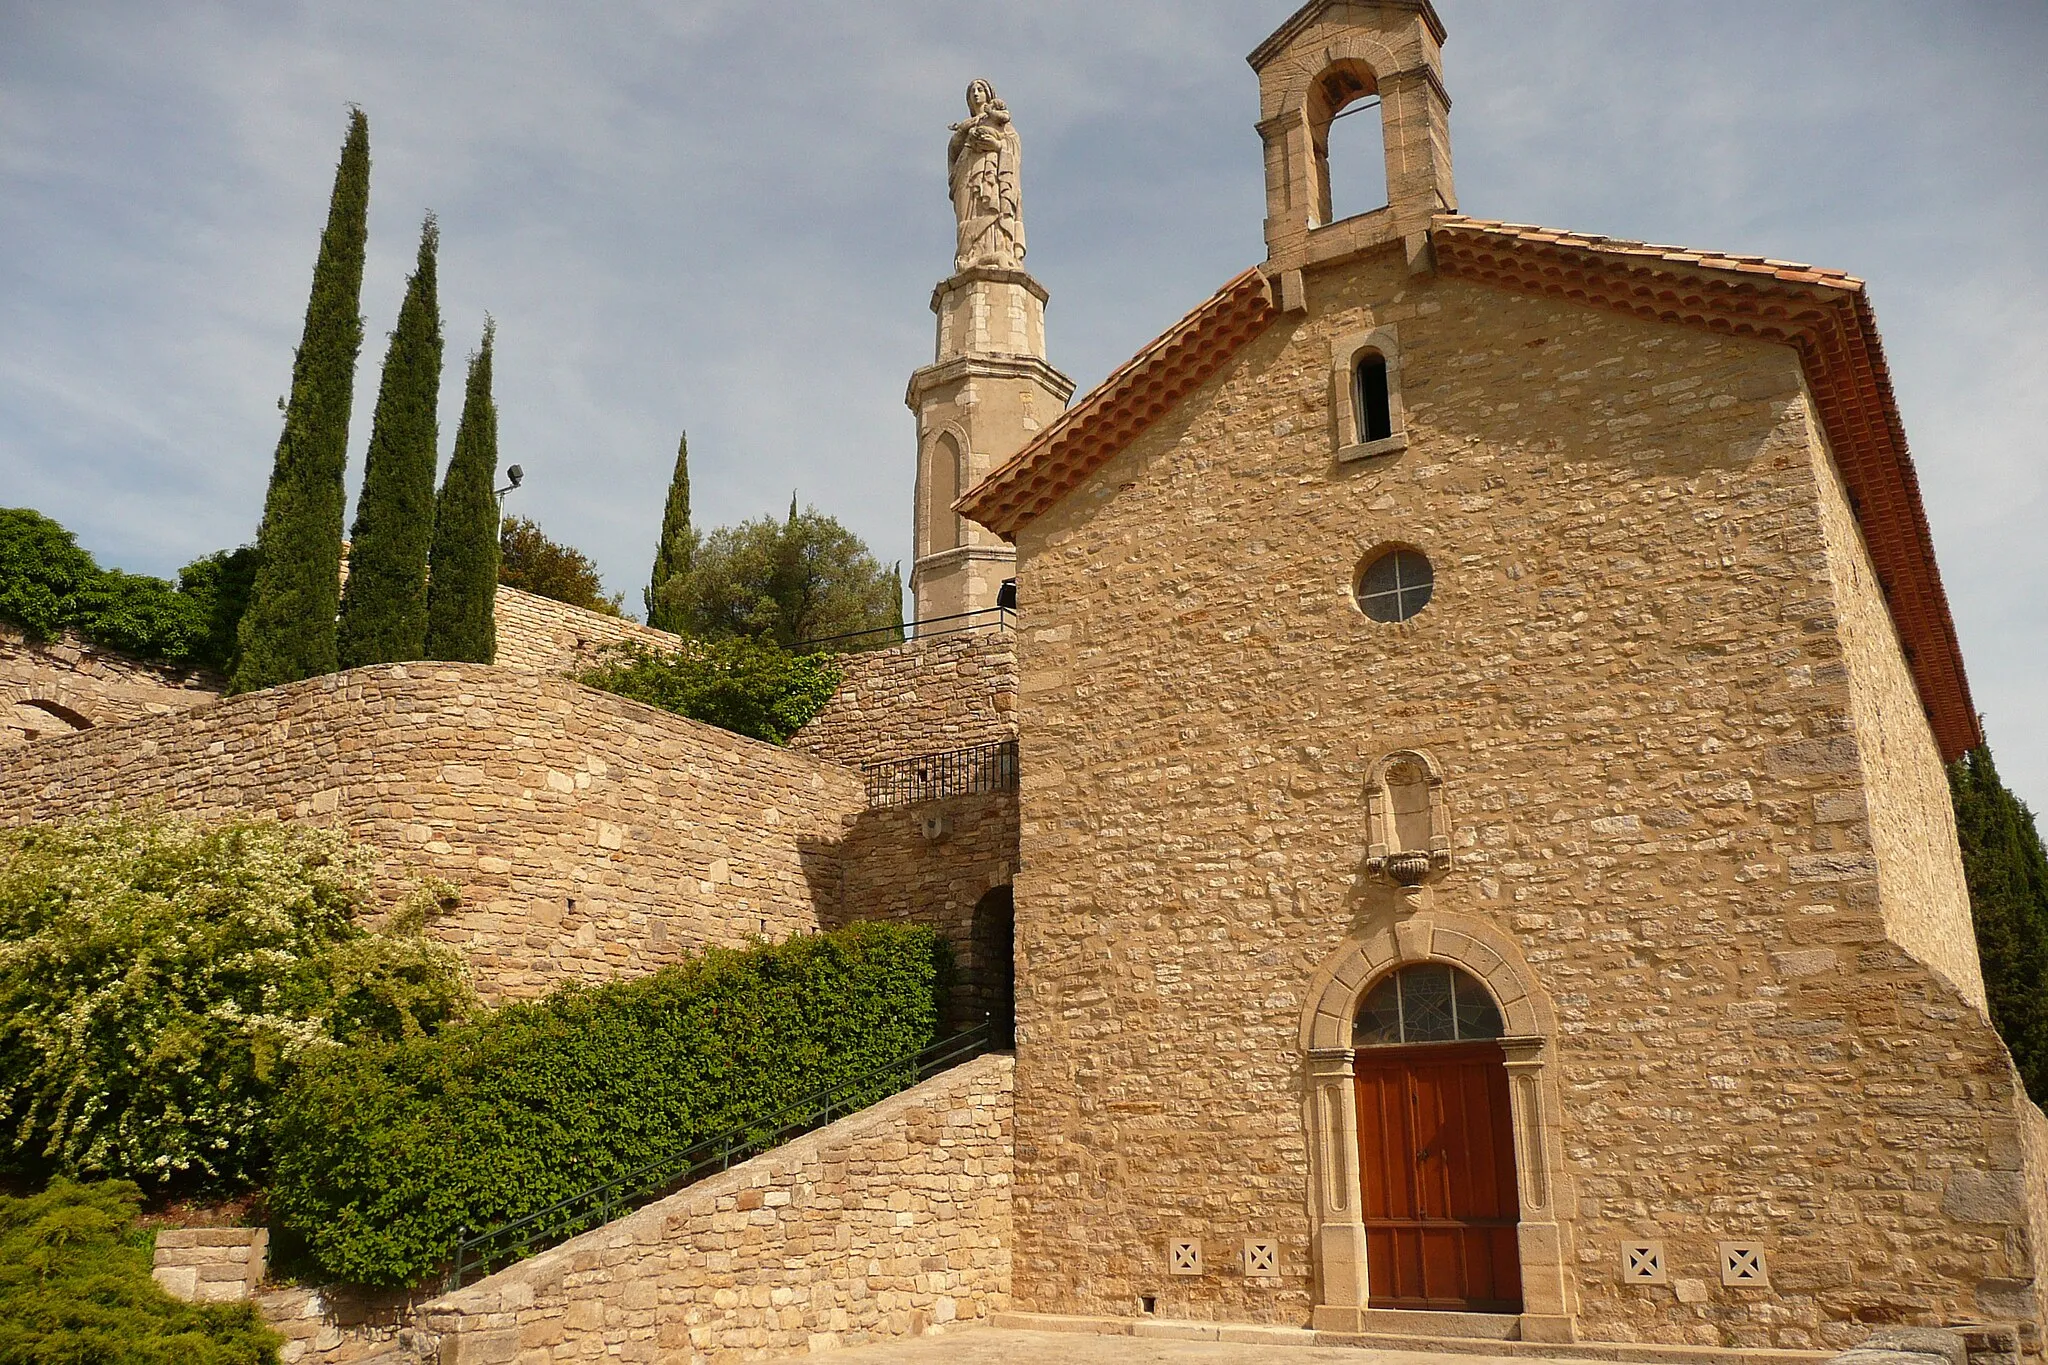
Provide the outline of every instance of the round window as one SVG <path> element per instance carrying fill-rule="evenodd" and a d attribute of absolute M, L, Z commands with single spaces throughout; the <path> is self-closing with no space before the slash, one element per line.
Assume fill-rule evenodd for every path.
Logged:
<path fill-rule="evenodd" d="M 1413 617 L 1427 605 L 1433 592 L 1433 570 L 1427 558 L 1417 550 L 1396 547 L 1371 559 L 1360 568 L 1354 589 L 1358 607 L 1371 619 L 1383 622 L 1399 622 Z"/>
<path fill-rule="evenodd" d="M 1505 1030 L 1500 1011 L 1486 987 L 1466 973 L 1445 963 L 1426 963 L 1404 967 L 1384 978 L 1362 999 L 1354 1023 L 1354 1045 L 1363 1047 L 1498 1039 Z"/>

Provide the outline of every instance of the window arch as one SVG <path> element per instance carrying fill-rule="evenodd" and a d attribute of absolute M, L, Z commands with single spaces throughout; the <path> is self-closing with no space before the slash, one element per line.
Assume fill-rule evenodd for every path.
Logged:
<path fill-rule="evenodd" d="M 1384 325 L 1338 337 L 1332 344 L 1331 362 L 1333 438 L 1339 461 L 1396 453 L 1407 447 L 1401 386 L 1401 359 L 1396 328 Z"/>
<path fill-rule="evenodd" d="M 1502 1011 L 1485 984 L 1449 963 L 1432 961 L 1401 967 L 1382 978 L 1361 998 L 1352 1027 L 1355 1048 L 1498 1040 L 1506 1031 Z"/>
<path fill-rule="evenodd" d="M 1356 428 L 1361 443 L 1383 440 L 1393 435 L 1387 358 L 1377 349 L 1368 349 L 1357 355 L 1353 365 L 1352 393 Z"/>
<path fill-rule="evenodd" d="M 932 442 L 926 463 L 927 497 L 925 522 L 927 541 L 925 553 L 933 553 L 958 547 L 961 542 L 961 519 L 951 506 L 960 495 L 962 451 L 959 442 L 952 432 L 943 432 Z"/>

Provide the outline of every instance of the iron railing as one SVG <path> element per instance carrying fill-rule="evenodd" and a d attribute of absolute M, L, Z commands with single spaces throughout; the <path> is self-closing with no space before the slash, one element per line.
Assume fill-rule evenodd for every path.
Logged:
<path fill-rule="evenodd" d="M 1018 785 L 1018 748 L 1013 739 L 912 758 L 869 763 L 861 767 L 870 808 L 912 804 L 951 796 L 1016 789 Z"/>
<path fill-rule="evenodd" d="M 1008 1044 L 1008 1029 L 992 1019 L 831 1086 L 761 1112 L 754 1119 L 699 1142 L 670 1157 L 650 1162 L 525 1216 L 460 1239 L 442 1287 L 443 1293 L 617 1218 L 958 1065 Z"/>
<path fill-rule="evenodd" d="M 1013 608 L 995 607 L 979 610 L 796 642 L 790 648 L 793 653 L 813 652 L 824 646 L 839 646 L 828 652 L 852 652 L 874 646 L 849 646 L 843 642 L 881 635 L 895 635 L 902 639 L 924 640 L 967 631 L 1007 628 L 1014 623 L 1016 613 Z"/>

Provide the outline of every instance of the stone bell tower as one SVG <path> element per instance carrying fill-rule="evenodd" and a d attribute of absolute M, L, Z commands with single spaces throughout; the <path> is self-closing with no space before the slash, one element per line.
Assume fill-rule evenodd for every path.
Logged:
<path fill-rule="evenodd" d="M 1003 583 L 1015 574 L 1015 550 L 999 537 L 953 512 L 953 502 L 1063 412 L 1074 385 L 1045 360 L 1044 307 L 1049 294 L 1022 266 L 1025 253 L 1019 173 L 1019 141 L 1007 107 L 986 81 L 977 80 L 967 89 L 968 118 L 953 126 L 948 158 L 950 191 L 958 228 L 954 273 L 935 287 L 930 306 L 938 321 L 934 362 L 913 374 L 905 400 L 919 422 L 911 583 L 918 621 L 993 608 Z"/>

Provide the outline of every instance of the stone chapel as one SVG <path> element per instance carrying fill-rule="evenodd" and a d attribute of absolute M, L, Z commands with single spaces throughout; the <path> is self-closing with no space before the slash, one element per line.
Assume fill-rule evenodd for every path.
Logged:
<path fill-rule="evenodd" d="M 955 507 L 1016 553 L 1021 793 L 1016 911 L 1016 1304 L 1046 1313 L 1186 1317 L 1571 1341 L 1693 1341 L 1760 1347 L 1855 1339 L 1873 1323 L 2042 1319 L 2048 1134 L 1989 1022 L 1942 763 L 1978 741 L 1977 724 L 1869 303 L 1860 281 L 1832 270 L 1463 217 L 1453 185 L 1440 21 L 1427 0 L 1314 0 L 1253 51 L 1265 161 L 1267 253 L 976 482 Z M 1331 122 L 1376 99 L 1385 136 L 1386 206 L 1331 222 Z M 976 384 L 1040 412 L 1047 387 L 1027 348 Z M 1036 328 L 1038 293 L 1019 280 L 1010 313 Z"/>
<path fill-rule="evenodd" d="M 491 1001 L 653 970 L 702 949 L 889 917 L 940 926 L 966 969 L 958 1014 L 1014 1023 L 1014 1055 L 993 1054 L 438 1298 L 343 1322 L 335 1306 L 275 1310 L 323 1365 L 370 1338 L 410 1347 L 374 1360 L 747 1360 L 1012 1315 L 1091 1330 L 1214 1330 L 1332 1340 L 1726 1365 L 1815 1362 L 1887 1325 L 1985 1325 L 2036 1357 L 2048 1311 L 2048 1131 L 1990 1023 L 1943 764 L 1981 740 L 1886 364 L 1863 283 L 1832 270 L 1465 217 L 1454 190 L 1441 22 L 1428 0 L 1311 0 L 1252 52 L 1266 183 L 1265 254 L 1081 398 L 1048 358 L 1045 289 L 1025 268 L 1019 133 L 1003 100 L 978 80 L 947 147 L 957 252 L 931 299 L 937 343 L 905 395 L 916 420 L 913 587 L 920 638 L 842 659 L 838 694 L 787 746 L 770 746 L 574 683 L 593 650 L 676 637 L 500 588 L 497 664 L 385 664 L 216 701 L 214 681 L 0 632 L 0 826 L 149 801 L 203 818 L 259 813 L 336 824 L 383 856 L 389 890 L 430 874 L 463 890 L 430 932 L 463 950 Z M 1340 218 L 1329 150 L 1333 122 L 1378 113 L 1386 203 Z"/>

